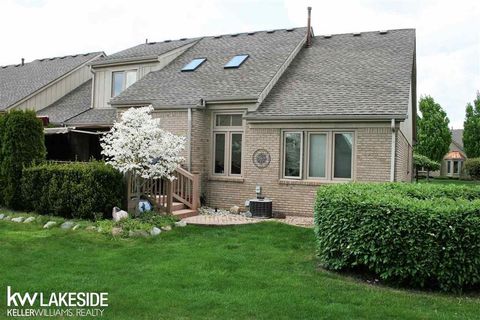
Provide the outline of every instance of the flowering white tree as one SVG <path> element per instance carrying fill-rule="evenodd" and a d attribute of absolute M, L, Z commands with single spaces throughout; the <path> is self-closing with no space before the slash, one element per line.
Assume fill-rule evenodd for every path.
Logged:
<path fill-rule="evenodd" d="M 177 167 L 184 159 L 179 155 L 185 146 L 185 137 L 177 136 L 160 128 L 160 119 L 153 119 L 151 113 L 153 110 L 153 107 L 131 108 L 122 114 L 121 121 L 115 123 L 109 132 L 101 138 L 102 153 L 106 158 L 106 162 L 110 164 L 124 174 L 129 173 L 136 180 L 137 190 L 137 202 L 140 196 L 139 191 L 139 187 L 142 179 L 152 179 L 167 178 L 173 181 L 174 177 L 172 174 Z"/>

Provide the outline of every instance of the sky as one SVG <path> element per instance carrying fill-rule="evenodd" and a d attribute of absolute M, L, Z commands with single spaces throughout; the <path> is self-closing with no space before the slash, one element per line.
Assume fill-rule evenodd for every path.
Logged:
<path fill-rule="evenodd" d="M 0 65 L 17 64 L 25 57 L 27 63 L 35 59 L 98 51 L 110 54 L 149 40 L 154 41 L 260 30 L 306 26 L 306 6 L 312 6 L 312 26 L 316 35 L 406 28 L 416 28 L 417 60 L 417 88 L 418 98 L 423 95 L 431 95 L 447 112 L 452 128 L 462 128 L 466 103 L 472 102 L 480 88 L 480 1 L 476 0 L 324 0 L 320 1 L 304 0 L 178 0 L 174 1 L 122 0 L 0 0 L 0 31 Z"/>

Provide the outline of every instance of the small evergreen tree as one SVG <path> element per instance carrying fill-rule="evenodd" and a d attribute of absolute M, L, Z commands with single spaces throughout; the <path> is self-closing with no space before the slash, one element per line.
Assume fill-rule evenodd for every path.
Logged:
<path fill-rule="evenodd" d="M 446 113 L 436 101 L 430 96 L 420 97 L 419 106 L 422 115 L 417 124 L 418 128 L 417 136 L 418 142 L 415 150 L 420 154 L 425 156 L 434 161 L 441 162 L 443 158 L 448 151 L 452 140 L 451 133 L 449 127 L 449 120 Z"/>
<path fill-rule="evenodd" d="M 467 157 L 471 158 L 475 158 L 480 157 L 480 92 L 477 92 L 477 96 L 475 100 L 474 99 L 474 104 L 468 103 L 466 107 L 466 114 L 464 124 L 464 128 L 463 139 L 464 147 Z"/>
<path fill-rule="evenodd" d="M 44 141 L 43 124 L 36 116 L 35 111 L 25 111 L 15 110 L 7 113 L 0 122 L 0 180 L 2 184 L 0 193 L 2 193 L 3 203 L 7 206 L 14 209 L 21 209 L 22 202 L 21 189 L 21 183 L 22 171 L 24 167 L 45 160 L 46 152 Z"/>

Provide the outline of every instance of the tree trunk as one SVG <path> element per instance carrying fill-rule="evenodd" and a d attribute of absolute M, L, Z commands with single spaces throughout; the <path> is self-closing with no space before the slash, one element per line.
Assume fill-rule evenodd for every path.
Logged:
<path fill-rule="evenodd" d="M 429 178 L 430 170 L 427 169 L 427 179 L 426 177 L 427 182 L 431 181 L 429 180 L 430 176 Z"/>
<path fill-rule="evenodd" d="M 419 171 L 417 167 L 415 167 L 415 176 L 416 182 L 417 184 L 419 180 L 418 176 L 418 173 Z"/>

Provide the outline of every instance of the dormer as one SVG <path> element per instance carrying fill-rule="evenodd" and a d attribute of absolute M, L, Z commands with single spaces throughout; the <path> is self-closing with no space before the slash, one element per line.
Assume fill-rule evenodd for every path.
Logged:
<path fill-rule="evenodd" d="M 194 44 L 199 39 L 181 39 L 174 41 L 167 40 L 162 42 L 148 42 L 116 53 L 98 60 L 90 64 L 91 70 L 94 75 L 92 101 L 93 108 L 103 109 L 110 108 L 110 100 L 120 94 L 126 89 L 142 78 L 150 72 L 160 70 Z"/>

